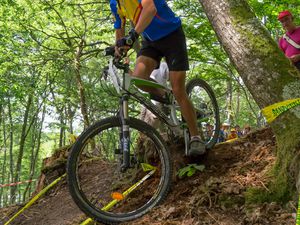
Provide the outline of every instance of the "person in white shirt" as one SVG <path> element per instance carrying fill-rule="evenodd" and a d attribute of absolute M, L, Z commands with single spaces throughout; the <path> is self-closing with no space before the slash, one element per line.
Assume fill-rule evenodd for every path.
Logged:
<path fill-rule="evenodd" d="M 160 84 L 164 85 L 165 87 L 167 83 L 167 82 L 169 79 L 169 70 L 167 64 L 165 62 L 161 62 L 159 68 L 154 70 L 153 71 L 150 76 L 153 79 Z"/>
<path fill-rule="evenodd" d="M 163 85 L 166 86 L 167 86 L 167 82 L 169 79 L 169 70 L 167 65 L 165 62 L 161 62 L 159 68 L 152 71 L 150 77 L 158 83 Z M 156 128 L 159 128 L 160 126 L 160 122 L 156 116 L 150 111 L 147 108 L 143 107 L 141 111 L 140 118 L 141 119 L 146 122 L 150 124 L 152 126 Z M 160 105 L 162 103 L 152 100 L 152 103 L 156 105 Z"/>

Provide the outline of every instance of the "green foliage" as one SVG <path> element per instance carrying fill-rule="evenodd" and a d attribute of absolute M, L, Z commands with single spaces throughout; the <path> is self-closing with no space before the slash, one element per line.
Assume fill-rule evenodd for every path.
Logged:
<path fill-rule="evenodd" d="M 295 193 L 295 190 L 293 190 L 293 185 L 289 183 L 288 179 L 286 174 L 285 174 L 281 171 L 276 166 L 268 173 L 270 174 L 272 178 L 267 186 L 268 186 L 268 189 L 258 188 L 254 187 L 252 188 L 248 188 L 245 193 L 246 204 L 258 203 L 271 202 L 280 202 L 284 203 L 290 201 L 293 197 L 293 193 Z"/>
<path fill-rule="evenodd" d="M 244 197 L 238 195 L 234 195 L 226 194 L 222 193 L 218 198 L 218 203 L 223 207 L 228 209 L 229 208 L 233 208 L 235 207 L 244 205 L 245 201 Z"/>
<path fill-rule="evenodd" d="M 278 0 L 270 2 L 268 1 L 248 0 L 258 18 L 260 18 L 262 22 L 274 38 L 278 38 L 278 34 L 279 35 L 283 33 L 283 31 L 280 24 L 277 19 L 278 13 L 281 11 L 286 10 L 290 10 L 293 14 L 295 17 L 295 21 L 298 25 L 300 23 L 300 19 L 299 15 L 300 13 L 299 6 L 300 6 L 299 1 L 295 0 L 291 1 L 286 0 L 280 1 Z"/>
<path fill-rule="evenodd" d="M 258 107 L 247 90 L 224 51 L 222 47 L 219 43 L 215 34 L 198 0 L 184 0 L 182 1 L 174 1 L 173 8 L 182 16 L 184 28 L 187 38 L 190 66 L 190 70 L 188 73 L 188 78 L 196 77 L 200 77 L 207 81 L 212 86 L 217 98 L 220 110 L 221 118 L 222 123 L 230 117 L 232 125 L 239 124 L 242 128 L 244 124 L 249 124 L 252 126 L 256 126 L 259 116 L 259 111 Z M 228 96 L 230 92 L 232 96 L 232 101 L 229 109 Z M 232 91 L 228 90 L 227 85 L 229 81 L 232 86 Z"/>
<path fill-rule="evenodd" d="M 194 175 L 197 171 L 203 172 L 205 168 L 205 166 L 203 165 L 192 164 L 188 164 L 188 165 L 178 170 L 177 175 L 178 175 L 180 179 L 181 178 L 185 176 L 190 177 Z"/>
<path fill-rule="evenodd" d="M 252 204 L 256 204 L 268 202 L 280 202 L 285 203 L 289 201 L 292 197 L 292 194 L 289 192 L 284 191 L 285 192 L 271 192 L 265 189 L 259 188 L 248 188 L 246 192 L 245 193 L 245 203 L 248 205 Z M 285 185 L 280 188 L 282 191 L 285 187 L 286 188 L 286 184 L 284 182 L 281 184 Z M 290 189 L 288 188 L 289 189 L 285 189 L 286 190 Z"/>
<path fill-rule="evenodd" d="M 116 114 L 118 100 L 112 91 L 111 83 L 102 79 L 102 69 L 107 65 L 107 59 L 101 56 L 102 49 L 114 42 L 113 19 L 111 15 L 108 3 L 93 1 L 71 0 L 65 1 L 55 0 L 51 1 L 43 0 L 30 1 L 26 0 L 5 0 L 0 2 L 0 147 L 0 182 L 9 183 L 13 178 L 10 170 L 16 169 L 16 160 L 19 155 L 23 124 L 27 122 L 20 180 L 27 180 L 32 172 L 34 177 L 38 177 L 43 157 L 49 156 L 55 148 L 68 143 L 68 133 L 74 133 L 78 135 L 83 129 L 78 80 L 75 71 L 75 60 L 78 49 L 82 50 L 79 58 L 81 79 L 85 90 L 87 109 L 91 123 L 102 118 Z M 213 88 L 216 94 L 220 108 L 222 122 L 230 116 L 234 123 L 256 125 L 258 118 L 259 110 L 219 43 L 213 30 L 198 0 L 176 0 L 167 2 L 176 13 L 181 16 L 186 35 L 190 64 L 189 78 L 198 76 L 206 80 Z M 295 20 L 300 24 L 300 10 L 298 1 L 271 1 L 249 0 L 249 3 L 258 17 L 276 40 L 282 32 L 281 27 L 277 20 L 277 13 L 284 9 L 290 9 L 295 16 Z M 182 169 L 178 173 L 183 176 L 192 176 L 196 171 L 203 170 L 202 166 L 192 164 Z M 227 85 L 230 81 L 232 85 L 232 103 L 230 111 L 228 107 L 228 90 Z M 130 101 L 131 115 L 136 116 L 140 110 L 140 106 Z M 32 156 L 37 153 L 35 170 L 32 169 Z M 29 111 L 28 119 L 23 117 L 27 107 Z M 32 96 L 32 103 L 27 106 L 28 96 Z M 135 53 L 130 57 L 135 60 Z"/>

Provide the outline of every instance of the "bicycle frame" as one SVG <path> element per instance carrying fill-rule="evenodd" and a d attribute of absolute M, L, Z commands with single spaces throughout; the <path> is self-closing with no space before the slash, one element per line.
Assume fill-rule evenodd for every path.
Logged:
<path fill-rule="evenodd" d="M 109 63 L 108 72 L 112 79 L 113 85 L 116 91 L 120 96 L 120 107 L 119 115 L 122 122 L 122 130 L 120 131 L 121 147 L 123 151 L 123 162 L 121 166 L 121 170 L 125 170 L 130 167 L 130 140 L 129 127 L 126 122 L 129 117 L 129 111 L 128 102 L 130 97 L 134 98 L 138 102 L 143 105 L 161 120 L 171 128 L 179 127 L 181 125 L 180 121 L 176 118 L 176 102 L 172 93 L 170 89 L 162 85 L 152 81 L 136 78 L 129 75 L 129 65 L 116 62 L 114 59 L 110 59 Z M 152 103 L 148 93 L 142 93 L 138 87 L 140 85 L 164 89 L 172 97 L 171 104 L 168 105 L 171 111 L 169 117 L 154 104 Z M 117 68 L 123 70 L 122 79 L 121 81 Z"/>
<path fill-rule="evenodd" d="M 108 72 L 112 78 L 113 83 L 114 87 L 122 100 L 122 96 L 127 96 L 132 97 L 138 102 L 143 105 L 161 120 L 170 127 L 176 127 L 180 125 L 180 121 L 176 118 L 176 110 L 177 104 L 172 94 L 172 90 L 158 83 L 148 80 L 137 78 L 130 76 L 128 72 L 129 70 L 129 66 L 125 64 L 123 65 L 118 65 L 119 69 L 123 69 L 123 78 L 121 82 L 118 72 L 113 59 L 110 59 Z M 169 117 L 154 104 L 152 102 L 149 96 L 149 93 L 144 93 L 137 87 L 140 85 L 151 87 L 164 89 L 168 94 L 168 95 L 172 96 L 171 104 L 168 105 L 171 111 Z M 124 104 L 120 107 L 126 109 L 128 114 L 128 104 L 125 108 Z"/>

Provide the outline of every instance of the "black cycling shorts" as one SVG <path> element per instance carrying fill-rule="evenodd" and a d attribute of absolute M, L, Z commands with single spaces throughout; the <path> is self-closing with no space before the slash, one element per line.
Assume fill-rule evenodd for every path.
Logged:
<path fill-rule="evenodd" d="M 157 61 L 159 66 L 161 60 L 164 56 L 170 72 L 171 71 L 185 71 L 189 70 L 188 55 L 187 56 L 186 39 L 182 27 L 181 27 L 176 30 L 165 37 L 155 41 L 151 41 L 143 39 L 141 49 L 138 55 L 139 56 L 141 55 L 149 57 Z"/>

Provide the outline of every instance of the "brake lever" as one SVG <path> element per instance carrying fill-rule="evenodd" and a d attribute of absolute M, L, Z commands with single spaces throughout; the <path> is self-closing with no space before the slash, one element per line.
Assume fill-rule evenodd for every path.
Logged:
<path fill-rule="evenodd" d="M 123 49 L 121 47 L 119 50 L 120 55 L 116 55 L 115 53 L 114 58 L 114 64 L 121 65 L 124 63 L 120 62 L 126 57 L 127 53 L 128 52 Z"/>

